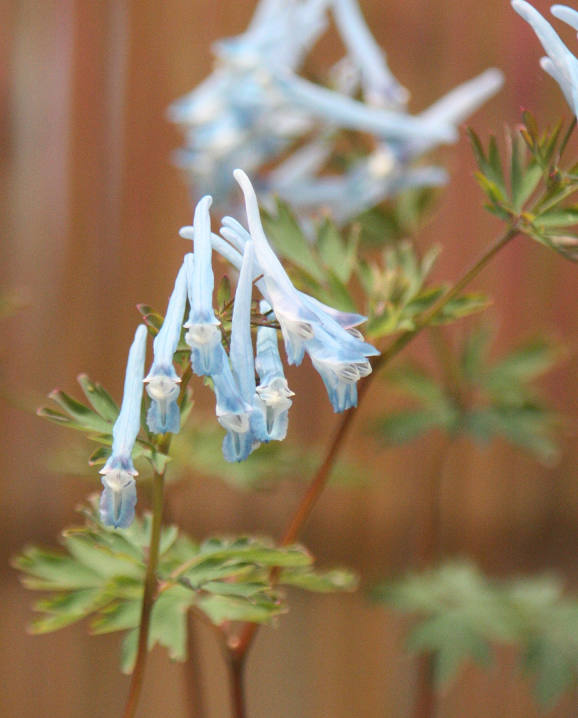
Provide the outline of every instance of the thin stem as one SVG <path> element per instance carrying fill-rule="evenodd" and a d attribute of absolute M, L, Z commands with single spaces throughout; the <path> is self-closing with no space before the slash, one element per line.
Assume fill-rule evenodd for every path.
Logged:
<path fill-rule="evenodd" d="M 359 386 L 358 407 L 367 393 L 371 382 L 376 373 L 406 347 L 446 306 L 454 298 L 458 296 L 469 283 L 473 280 L 501 249 L 505 246 L 519 233 L 516 227 L 512 227 L 494 242 L 478 260 L 470 267 L 459 281 L 444 295 L 418 320 L 414 329 L 403 333 L 373 362 L 373 373 Z M 342 415 L 336 432 L 323 461 L 313 478 L 295 513 L 289 523 L 282 540 L 282 545 L 287 545 L 295 541 L 326 485 L 340 450 L 349 431 L 355 414 L 352 409 Z M 228 648 L 231 655 L 243 665 L 258 629 L 258 625 L 253 623 L 245 623 L 240 633 L 228 641 Z M 275 572 L 271 578 L 277 578 Z"/>
<path fill-rule="evenodd" d="M 164 474 L 155 471 L 153 475 L 153 514 L 151 536 L 142 603 L 136 660 L 129 689 L 129 693 L 122 718 L 134 718 L 141 691 L 148 653 L 148 639 L 152 612 L 156 594 L 157 576 L 162 520 L 164 493 Z"/>
<path fill-rule="evenodd" d="M 192 659 L 197 655 L 197 644 L 196 627 L 194 623 L 192 614 L 187 615 L 187 648 L 188 660 L 183 663 L 183 671 L 185 680 L 187 705 L 189 718 L 202 718 L 204 714 L 204 703 L 200 676 L 198 668 L 194 663 Z"/>
<path fill-rule="evenodd" d="M 244 688 L 243 676 L 245 663 L 244 656 L 239 657 L 234 653 L 230 651 L 227 662 L 231 698 L 233 713 L 233 718 L 246 718 L 246 712 Z"/>
<path fill-rule="evenodd" d="M 437 451 L 425 486 L 420 486 L 420 500 L 417 507 L 422 509 L 417 519 L 417 523 L 420 528 L 417 538 L 415 562 L 418 570 L 424 570 L 431 567 L 439 559 L 442 549 L 442 525 L 441 492 L 444 470 L 452 442 L 451 439 L 445 439 Z M 430 652 L 418 657 L 416 663 L 416 674 L 415 697 L 413 712 L 413 718 L 434 718 L 437 705 L 434 684 L 434 657 Z"/>

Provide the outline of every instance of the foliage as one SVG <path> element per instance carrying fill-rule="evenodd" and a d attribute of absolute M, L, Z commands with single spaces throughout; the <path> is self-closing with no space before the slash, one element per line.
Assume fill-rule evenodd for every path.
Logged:
<path fill-rule="evenodd" d="M 408 638 L 408 647 L 413 653 L 433 653 L 437 686 L 445 685 L 454 679 L 464 661 L 470 658 L 485 666 L 492 662 L 491 643 L 511 644 L 519 648 L 520 667 L 532 676 L 535 694 L 544 707 L 552 706 L 564 691 L 572 687 L 578 677 L 578 600 L 563 596 L 561 583 L 553 577 L 523 578 L 500 581 L 487 578 L 473 564 L 461 562 L 442 565 L 423 573 L 410 574 L 400 579 L 384 583 L 375 589 L 374 596 L 377 600 L 416 617 Z"/>
<path fill-rule="evenodd" d="M 545 463 L 554 460 L 558 453 L 554 431 L 561 422 L 540 396 L 533 383 L 538 377 L 551 369 L 559 359 L 560 351 L 552 342 L 540 337 L 530 339 L 498 359 L 492 360 L 488 358 L 491 333 L 481 328 L 471 330 L 457 352 L 444 345 L 448 376 L 442 381 L 420 364 L 406 364 L 388 372 L 387 379 L 391 386 L 413 399 L 416 406 L 385 414 L 375 422 L 375 432 L 386 443 L 402 443 L 413 440 L 432 429 L 439 429 L 453 436 L 463 434 L 480 443 L 485 443 L 495 437 L 500 437 L 532 453 Z"/>
<path fill-rule="evenodd" d="M 172 660 L 186 660 L 187 616 L 190 610 L 217 625 L 230 621 L 269 623 L 288 609 L 282 586 L 294 586 L 314 592 L 349 591 L 356 587 L 356 578 L 350 571 L 343 569 L 318 571 L 313 568 L 313 558 L 302 546 L 275 546 L 270 540 L 256 537 L 212 537 L 198 544 L 173 526 L 163 528 L 160 547 L 159 584 L 152 614 L 149 649 L 157 643 L 167 648 Z M 23 574 L 22 580 L 26 588 L 50 592 L 34 606 L 38 614 L 30 627 L 33 633 L 45 633 L 63 628 L 86 617 L 91 617 L 90 630 L 94 635 L 123 630 L 122 669 L 130 673 L 134 664 L 147 555 L 151 530 L 151 516 L 147 514 L 122 531 L 106 527 L 99 522 L 97 506 L 95 501 L 82 509 L 86 524 L 63 531 L 61 540 L 64 552 L 28 546 L 13 562 Z M 279 571 L 278 582 L 274 581 L 273 570 Z"/>
<path fill-rule="evenodd" d="M 502 158 L 495 136 L 491 137 L 486 151 L 476 133 L 469 129 L 470 138 L 479 170 L 477 178 L 489 201 L 487 205 L 488 210 L 523 233 L 574 261 L 578 261 L 578 237 L 575 228 L 578 223 L 578 205 L 570 201 L 578 190 L 578 164 L 564 165 L 562 161 L 565 149 L 576 124 L 574 119 L 566 132 L 562 134 L 562 122 L 557 123 L 554 128 L 540 132 L 532 115 L 528 112 L 523 112 L 523 126 L 507 135 L 508 158 Z"/>

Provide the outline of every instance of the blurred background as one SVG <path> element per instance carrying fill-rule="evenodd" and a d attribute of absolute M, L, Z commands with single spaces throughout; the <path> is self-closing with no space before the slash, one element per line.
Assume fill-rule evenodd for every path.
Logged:
<path fill-rule="evenodd" d="M 193 218 L 185 181 L 169 160 L 182 138 L 165 118 L 166 105 L 201 81 L 212 68 L 211 42 L 244 30 L 255 6 L 250 0 L 4 0 L 0 5 L 0 206 L 2 210 L 1 289 L 15 298 L 18 313 L 3 319 L 0 352 L 2 442 L 0 584 L 0 715 L 30 718 L 48 714 L 68 718 L 118 716 L 129 681 L 118 672 L 118 636 L 89 638 L 84 624 L 38 638 L 24 633 L 35 597 L 21 588 L 9 558 L 27 542 L 55 545 L 60 528 L 76 521 L 75 505 L 100 482 L 51 468 L 71 437 L 65 431 L 36 418 L 31 410 L 56 386 L 79 397 L 75 376 L 84 371 L 120 398 L 126 352 L 139 317 L 134 306 L 141 301 L 163 310 L 186 244 L 176 232 Z M 576 267 L 531 242 L 517 240 L 475 284 L 495 297 L 487 317 L 498 331 L 498 352 L 541 329 L 570 347 L 565 360 L 542 384 L 555 407 L 570 418 L 562 439 L 561 460 L 549 467 L 499 441 L 482 450 L 465 441 L 455 443 L 444 467 L 443 511 L 448 554 L 470 556 L 488 573 L 497 576 L 548 571 L 564 575 L 569 589 L 578 590 L 578 500 L 574 425 L 578 416 Z M 400 718 L 409 714 L 414 664 L 401 650 L 407 622 L 368 601 L 363 588 L 355 595 L 319 597 L 294 592 L 291 611 L 274 629 L 262 629 L 248 664 L 248 701 L 251 718 Z M 519 121 L 522 106 L 533 111 L 544 125 L 570 113 L 557 86 L 537 66 L 542 51 L 532 32 L 504 0 L 385 0 L 361 0 L 360 4 L 399 81 L 412 91 L 411 112 L 419 111 L 455 85 L 494 65 L 506 72 L 506 87 L 470 121 L 482 137 Z M 374 386 L 375 394 L 363 407 L 348 446 L 353 456 L 375 467 L 376 480 L 364 487 L 330 487 L 316 508 L 302 539 L 322 564 L 344 563 L 361 571 L 364 587 L 411 567 L 418 532 L 424 467 L 442 439 L 434 435 L 408 448 L 383 451 L 362 426 L 389 399 L 383 387 Z M 176 488 L 169 516 L 199 538 L 218 531 L 279 535 L 304 487 L 289 481 L 269 492 L 244 493 L 212 478 L 194 474 Z M 445 245 L 435 276 L 453 279 L 500 230 L 499 222 L 484 211 L 468 143 L 464 136 L 442 155 L 453 178 L 418 242 Z M 532 718 L 540 714 L 507 649 L 488 673 L 471 665 L 441 697 L 440 716 Z M 192 669 L 170 663 L 161 649 L 153 651 L 139 717 L 184 716 Z M 297 394 L 290 429 L 294 442 L 329 439 L 336 423 L 317 375 L 307 368 L 289 377 Z M 194 633 L 207 718 L 226 717 L 229 711 L 220 656 L 210 634 L 201 626 Z M 321 63 L 339 58 L 340 52 L 326 36 L 314 53 Z M 555 718 L 576 716 L 573 698 L 566 698 L 548 714 Z M 428 341 L 419 339 L 408 354 L 427 356 Z M 197 391 L 198 404 L 209 406 L 212 398 Z M 535 7 L 546 16 L 549 4 L 536 0 Z M 573 48 L 573 32 L 561 33 Z"/>

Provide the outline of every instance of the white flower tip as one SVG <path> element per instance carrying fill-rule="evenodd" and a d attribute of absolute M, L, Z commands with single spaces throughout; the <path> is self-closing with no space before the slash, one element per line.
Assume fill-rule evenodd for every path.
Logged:
<path fill-rule="evenodd" d="M 192 226 L 184 226 L 178 232 L 180 237 L 188 240 L 192 240 L 194 236 L 194 227 Z"/>
<path fill-rule="evenodd" d="M 504 84 L 505 80 L 505 75 L 500 69 L 496 68 L 490 68 L 480 75 L 480 78 L 483 78 L 487 86 L 488 90 L 498 91 Z"/>
<path fill-rule="evenodd" d="M 199 201 L 197 205 L 197 208 L 204 211 L 208 211 L 212 204 L 213 200 L 212 196 L 210 195 L 204 195 Z"/>
<path fill-rule="evenodd" d="M 245 193 L 250 192 L 248 193 L 254 192 L 253 187 L 249 178 L 247 174 L 241 169 L 235 169 L 233 172 L 233 176 L 243 191 Z"/>
<path fill-rule="evenodd" d="M 135 342 L 139 344 L 146 342 L 148 331 L 146 325 L 140 324 L 135 333 L 134 338 Z"/>

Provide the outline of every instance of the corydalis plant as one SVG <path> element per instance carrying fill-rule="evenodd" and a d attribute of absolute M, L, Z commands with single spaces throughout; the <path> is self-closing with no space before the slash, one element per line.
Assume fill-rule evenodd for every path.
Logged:
<path fill-rule="evenodd" d="M 141 408 L 144 383 L 149 399 L 146 418 L 149 439 L 178 432 L 186 394 L 181 391 L 182 378 L 175 369 L 175 358 L 179 355 L 183 371 L 209 378 L 215 391 L 217 420 L 226 431 L 223 446 L 224 457 L 232 462 L 245 460 L 261 443 L 285 438 L 293 393 L 288 387 L 278 349 L 277 326 L 281 329 L 289 364 L 300 364 L 306 352 L 323 379 L 335 412 L 342 412 L 357 405 L 357 381 L 372 372 L 368 357 L 379 354 L 353 327 L 365 320 L 363 316 L 339 311 L 296 289 L 270 245 L 261 223 L 257 198 L 247 174 L 237 169 L 234 174 L 245 195 L 249 231 L 230 217 L 224 219 L 223 237 L 212 234 L 210 215 L 211 197 L 206 196 L 197 203 L 193 226 L 181 229 L 182 236 L 193 240 L 193 252 L 186 254 L 169 301 L 166 315 L 155 336 L 153 363 L 145 378 L 146 326 L 140 325 L 129 353 L 122 406 L 112 428 L 112 452 L 101 471 L 104 488 L 99 508 L 104 525 L 125 528 L 133 521 L 136 501 L 135 469 L 132 458 L 141 426 Z M 214 281 L 212 267 L 213 246 L 239 270 L 239 279 L 231 310 L 222 317 L 231 328 L 226 332 L 213 307 Z M 189 311 L 184 340 L 189 350 L 189 358 L 183 366 L 181 335 L 188 300 Z M 259 309 L 253 306 L 253 287 L 255 283 L 263 297 Z M 255 357 L 251 323 L 259 323 Z M 154 462 L 156 450 L 149 456 Z"/>

